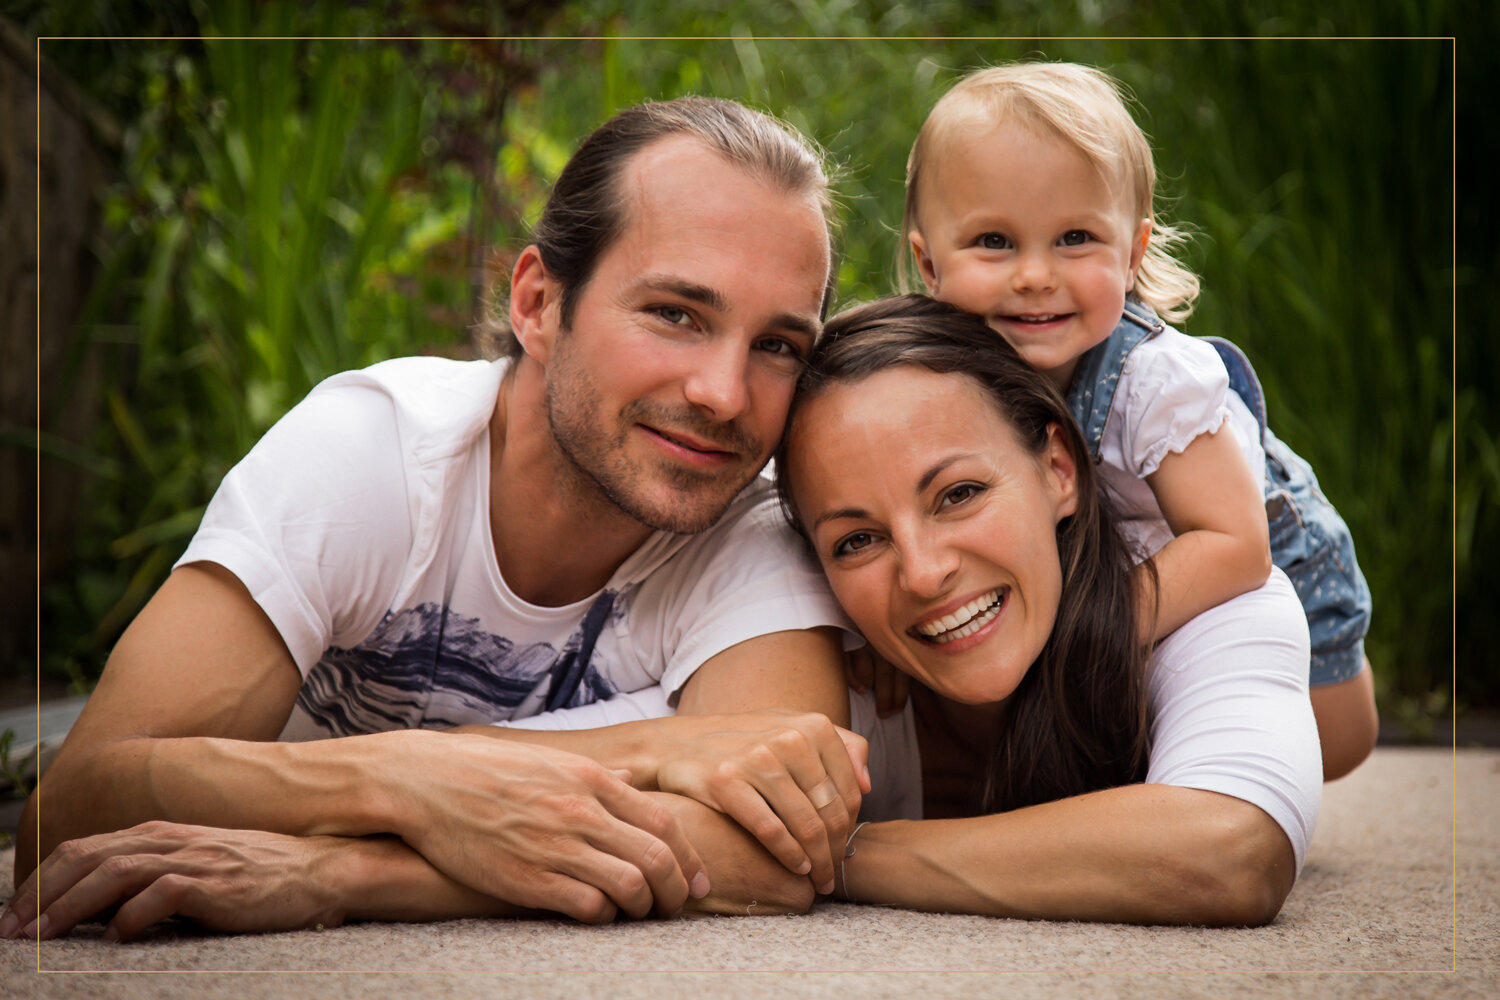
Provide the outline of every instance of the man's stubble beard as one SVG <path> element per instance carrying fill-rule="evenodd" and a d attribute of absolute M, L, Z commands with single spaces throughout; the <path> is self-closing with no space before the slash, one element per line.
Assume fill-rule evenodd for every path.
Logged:
<path fill-rule="evenodd" d="M 633 400 L 620 410 L 613 436 L 607 437 L 592 376 L 574 369 L 566 347 L 560 346 L 547 368 L 546 400 L 549 429 L 565 468 L 565 489 L 585 507 L 604 505 L 654 530 L 686 534 L 700 533 L 716 524 L 735 497 L 760 471 L 741 463 L 721 472 L 701 472 L 663 459 L 650 469 L 632 465 L 625 452 L 629 431 L 635 424 L 685 431 L 743 456 L 763 454 L 761 444 L 733 423 L 716 422 L 688 408 L 676 410 L 645 400 Z M 660 504 L 652 504 L 643 493 L 648 480 L 669 486 L 668 495 Z"/>

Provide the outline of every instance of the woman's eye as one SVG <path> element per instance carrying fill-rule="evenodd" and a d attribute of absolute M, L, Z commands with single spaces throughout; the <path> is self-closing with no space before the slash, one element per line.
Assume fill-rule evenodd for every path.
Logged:
<path fill-rule="evenodd" d="M 838 557 L 849 555 L 859 551 L 873 544 L 874 538 L 869 533 L 861 532 L 856 532 L 842 538 L 833 546 L 833 556 Z"/>
<path fill-rule="evenodd" d="M 955 486 L 944 492 L 941 498 L 940 507 L 952 506 L 964 503 L 980 493 L 981 489 L 978 485 L 966 483 Z"/>
<path fill-rule="evenodd" d="M 1092 237 L 1087 231 L 1081 230 L 1071 230 L 1063 234 L 1060 242 L 1065 246 L 1080 246 L 1088 242 Z"/>
<path fill-rule="evenodd" d="M 1009 248 L 1010 244 L 1006 236 L 999 233 L 985 233 L 980 236 L 976 242 L 985 249 L 992 250 L 999 250 Z"/>

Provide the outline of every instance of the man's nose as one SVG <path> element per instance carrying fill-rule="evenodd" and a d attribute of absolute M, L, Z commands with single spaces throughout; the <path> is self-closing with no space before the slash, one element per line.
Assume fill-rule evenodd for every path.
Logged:
<path fill-rule="evenodd" d="M 731 338 L 723 338 L 722 342 L 711 345 L 696 359 L 696 366 L 683 383 L 686 400 L 716 420 L 726 422 L 734 419 L 744 412 L 749 402 L 748 371 L 748 358 L 745 351 L 737 345 L 728 342 Z"/>

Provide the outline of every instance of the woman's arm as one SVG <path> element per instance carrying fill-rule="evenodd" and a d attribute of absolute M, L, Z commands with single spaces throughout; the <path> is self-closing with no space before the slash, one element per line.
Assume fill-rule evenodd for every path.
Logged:
<path fill-rule="evenodd" d="M 839 893 L 855 900 L 940 912 L 959 912 L 1023 918 L 1212 925 L 1256 925 L 1273 920 L 1293 884 L 1296 871 L 1291 843 L 1275 822 L 1257 807 L 1232 797 L 1195 789 L 1136 784 L 996 815 L 961 819 L 873 823 L 862 826 L 852 843 L 855 853 L 844 862 Z"/>
<path fill-rule="evenodd" d="M 1226 429 L 1196 437 L 1183 451 L 1166 455 L 1146 481 L 1175 537 L 1153 556 L 1157 579 L 1154 593 L 1147 574 L 1138 568 L 1135 575 L 1141 619 L 1137 633 L 1156 643 L 1204 611 L 1263 585 L 1272 567 L 1267 523 L 1261 493 L 1232 433 Z"/>

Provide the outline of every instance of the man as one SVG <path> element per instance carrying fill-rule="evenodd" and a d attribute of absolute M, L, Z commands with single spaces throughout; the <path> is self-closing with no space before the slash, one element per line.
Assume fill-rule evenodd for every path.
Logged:
<path fill-rule="evenodd" d="M 687 826 L 764 879 L 740 836 L 698 803 L 640 791 L 680 792 L 740 821 L 788 870 L 827 892 L 864 784 L 862 743 L 828 721 L 847 722 L 835 605 L 777 516 L 769 489 L 756 477 L 780 437 L 801 359 L 818 334 L 831 280 L 825 176 L 804 141 L 770 119 L 729 102 L 692 98 L 626 110 L 589 137 L 564 171 L 511 280 L 509 364 L 407 359 L 330 379 L 290 413 L 225 480 L 181 563 L 118 643 L 93 697 L 23 816 L 17 880 L 58 843 L 153 820 L 176 820 L 70 844 L 51 861 L 43 910 L 67 888 L 64 917 L 127 899 L 111 929 L 126 936 L 172 911 L 229 927 L 320 922 L 351 916 L 435 916 L 541 907 L 589 920 L 674 912 L 712 887 Z M 0 935 L 60 933 L 64 919 L 30 925 L 37 901 L 25 886 L 0 924 Z M 530 732 L 481 724 L 550 712 L 545 724 L 564 727 L 580 705 L 598 729 Z M 237 852 L 263 859 L 254 879 L 225 880 L 223 858 Z M 277 919 L 237 924 L 279 891 Z M 737 714 L 782 706 L 805 714 Z"/>

